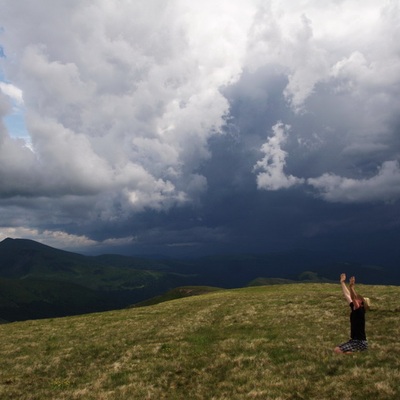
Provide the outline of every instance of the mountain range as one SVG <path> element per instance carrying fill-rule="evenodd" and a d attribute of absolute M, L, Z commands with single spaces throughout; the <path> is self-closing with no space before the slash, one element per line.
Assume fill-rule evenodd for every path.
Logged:
<path fill-rule="evenodd" d="M 235 288 L 249 285 L 272 284 L 287 281 L 337 282 L 340 272 L 356 275 L 364 284 L 400 284 L 400 271 L 374 265 L 366 265 L 338 260 L 320 253 L 300 250 L 288 252 L 253 255 L 226 255 L 210 256 L 188 259 L 158 259 L 123 256 L 110 254 L 95 256 L 88 256 L 58 249 L 27 239 L 14 239 L 8 238 L 0 242 L 0 320 L 11 321 L 65 316 L 123 308 L 147 301 L 179 287 L 188 286 L 204 286 L 226 288 Z"/>

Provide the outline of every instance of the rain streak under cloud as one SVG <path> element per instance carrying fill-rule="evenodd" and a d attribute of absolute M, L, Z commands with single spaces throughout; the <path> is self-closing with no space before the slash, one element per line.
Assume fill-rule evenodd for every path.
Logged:
<path fill-rule="evenodd" d="M 0 0 L 0 212 L 0 237 L 26 237 L 59 247 L 81 251 L 166 252 L 170 249 L 196 252 L 271 251 L 296 247 L 336 247 L 360 238 L 357 248 L 384 237 L 388 246 L 400 238 L 399 204 L 400 192 L 400 9 L 398 1 L 291 1 L 231 0 L 191 2 L 181 0 L 117 1 L 103 0 L 56 2 L 49 0 L 38 2 Z"/>

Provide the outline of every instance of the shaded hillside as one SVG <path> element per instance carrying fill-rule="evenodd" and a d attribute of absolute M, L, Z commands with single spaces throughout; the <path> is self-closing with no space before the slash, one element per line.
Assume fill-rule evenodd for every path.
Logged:
<path fill-rule="evenodd" d="M 291 284 L 221 291 L 145 307 L 47 320 L 40 320 L 0 325 L 0 387 L 2 400 L 82 399 L 89 400 L 121 400 L 144 399 L 152 400 L 223 399 L 236 400 L 251 399 L 264 400 L 295 399 L 332 400 L 344 399 L 359 400 L 372 399 L 391 400 L 400 398 L 399 349 L 395 339 L 399 334 L 400 287 L 358 285 L 358 291 L 371 299 L 372 307 L 367 316 L 368 351 L 350 356 L 333 354 L 333 347 L 348 339 L 349 324 L 347 307 L 338 284 Z"/>
<path fill-rule="evenodd" d="M 11 278 L 20 278 L 34 274 L 44 274 L 48 272 L 53 272 L 70 270 L 75 266 L 88 264 L 85 256 L 74 253 L 56 249 L 31 240 L 23 239 L 14 239 L 8 238 L 0 242 L 0 270 L 1 276 Z"/>
<path fill-rule="evenodd" d="M 33 279 L 28 281 L 24 280 L 8 279 L 0 278 L 0 315 L 3 320 L 11 322 L 30 319 L 56 317 L 93 312 L 100 310 L 107 310 L 116 308 L 117 300 L 112 301 L 101 293 L 69 282 L 45 281 Z"/>
<path fill-rule="evenodd" d="M 156 260 L 116 255 L 87 256 L 60 250 L 27 239 L 5 239 L 0 244 L 0 278 L 10 279 L 9 286 L 17 288 L 9 292 L 8 299 L 17 306 L 10 308 L 9 304 L 0 307 L 0 319 L 18 320 L 78 314 L 90 311 L 101 311 L 125 307 L 161 295 L 174 288 L 184 286 L 208 286 L 226 288 L 243 287 L 258 278 L 277 280 L 328 282 L 337 280 L 340 272 L 357 275 L 358 282 L 376 284 L 400 284 L 399 271 L 386 269 L 381 266 L 373 266 L 342 262 L 328 258 L 317 252 L 297 251 L 259 255 L 211 256 L 185 260 L 161 259 Z M 30 302 L 25 301 L 18 287 L 23 287 L 25 291 L 31 293 L 35 299 Z M 63 289 L 52 291 L 51 286 Z M 38 291 L 38 281 L 41 288 L 49 288 Z M 81 300 L 75 303 L 77 297 Z"/>
<path fill-rule="evenodd" d="M 12 239 L 8 238 L 0 242 L 0 272 L 1 276 L 11 278 L 24 278 L 32 276 L 52 279 L 53 277 L 62 278 L 67 275 L 69 279 L 84 280 L 86 275 L 90 274 L 91 278 L 106 273 L 112 273 L 118 270 L 124 271 L 143 270 L 156 270 L 165 268 L 159 262 L 155 261 L 117 255 L 86 256 L 53 248 L 31 240 L 23 239 Z M 98 285 L 99 279 L 92 280 L 91 284 L 94 286 Z"/>
<path fill-rule="evenodd" d="M 0 277 L 4 278 L 0 291 L 0 318 L 11 321 L 78 314 L 95 311 L 101 311 L 124 307 L 160 294 L 175 287 L 188 284 L 190 277 L 157 269 L 160 263 L 147 260 L 111 255 L 91 257 L 55 249 L 30 240 L 18 239 L 6 239 L 0 243 Z"/>

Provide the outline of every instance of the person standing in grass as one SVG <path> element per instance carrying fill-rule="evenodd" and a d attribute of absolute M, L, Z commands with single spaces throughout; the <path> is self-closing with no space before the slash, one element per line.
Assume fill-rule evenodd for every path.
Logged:
<path fill-rule="evenodd" d="M 368 349 L 368 344 L 365 331 L 365 313 L 369 306 L 368 300 L 355 292 L 355 276 L 351 277 L 349 281 L 349 289 L 346 285 L 346 274 L 342 273 L 340 279 L 342 290 L 344 296 L 351 309 L 350 318 L 351 336 L 350 340 L 336 347 L 334 351 L 339 354 L 350 354 L 357 351 L 363 351 Z"/>

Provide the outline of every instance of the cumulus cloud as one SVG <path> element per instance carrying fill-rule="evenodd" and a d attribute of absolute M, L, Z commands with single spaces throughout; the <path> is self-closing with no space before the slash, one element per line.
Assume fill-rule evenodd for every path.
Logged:
<path fill-rule="evenodd" d="M 205 2 L 201 6 L 175 1 L 161 5 L 156 0 L 144 3 L 126 2 L 114 6 L 106 2 L 97 1 L 89 4 L 72 3 L 56 6 L 50 2 L 42 3 L 46 10 L 41 14 L 37 7 L 4 4 L 2 45 L 13 57 L 3 63 L 7 74 L 24 88 L 27 111 L 27 127 L 31 137 L 34 154 L 37 177 L 43 184 L 32 184 L 31 179 L 13 184 L 16 190 L 30 187 L 29 191 L 41 194 L 53 191 L 58 194 L 87 194 L 116 191 L 127 200 L 124 204 L 135 210 L 146 208 L 163 209 L 192 199 L 206 184 L 195 170 L 202 161 L 210 156 L 207 146 L 207 139 L 221 130 L 230 106 L 218 89 L 238 79 L 246 46 L 246 21 L 251 19 L 251 7 L 243 12 L 240 2 L 220 2 L 218 6 Z M 14 166 L 10 163 L 3 173 L 12 179 Z M 26 169 L 26 177 L 33 168 L 30 164 Z M 2 85 L 10 91 L 15 87 Z"/>
<path fill-rule="evenodd" d="M 10 83 L 0 82 L 0 89 L 4 94 L 8 96 L 19 105 L 23 104 L 23 95 L 22 90 L 11 84 Z"/>
<path fill-rule="evenodd" d="M 399 156 L 396 132 L 400 68 L 400 61 L 397 55 L 398 47 L 394 40 L 399 28 L 400 15 L 398 3 L 389 0 L 379 5 L 371 1 L 366 2 L 362 13 L 354 2 L 330 2 L 319 8 L 316 2 L 310 1 L 299 6 L 269 1 L 259 10 L 250 32 L 252 46 L 249 47 L 247 66 L 255 71 L 268 63 L 278 66 L 280 73 L 288 78 L 283 94 L 296 116 L 289 119 L 300 145 L 290 150 L 291 166 L 297 177 L 285 175 L 284 168 L 288 154 L 280 147 L 293 134 L 286 131 L 286 138 L 274 137 L 275 143 L 271 139 L 262 147 L 267 156 L 256 164 L 267 171 L 256 176 L 259 189 L 275 190 L 306 182 L 321 192 L 321 198 L 333 202 L 363 202 L 397 200 L 396 190 L 391 188 L 385 177 L 397 175 L 395 166 Z M 320 177 L 307 179 L 304 168 L 304 150 L 314 162 L 314 171 L 306 171 L 315 176 L 316 171 L 322 172 Z M 367 195 L 362 191 L 352 196 L 344 187 L 368 188 L 373 194 Z M 382 168 L 376 177 L 370 178 L 372 168 L 380 164 Z M 305 119 L 313 122 L 305 130 L 303 123 Z"/>
<path fill-rule="evenodd" d="M 334 174 L 325 174 L 320 177 L 307 179 L 307 183 L 317 189 L 325 200 L 332 202 L 352 203 L 379 202 L 383 201 L 388 202 L 392 202 L 400 199 L 400 169 L 398 161 L 386 161 L 380 168 L 376 175 L 367 179 L 353 179 L 341 177 Z"/>
<path fill-rule="evenodd" d="M 396 200 L 399 153 L 398 125 L 400 61 L 399 57 L 400 7 L 395 0 L 364 0 L 361 9 L 358 1 L 291 1 L 231 0 L 192 2 L 177 0 L 120 1 L 116 3 L 102 0 L 57 2 L 44 0 L 39 3 L 0 0 L 0 119 L 0 200 L 11 216 L 10 200 L 31 199 L 20 207 L 28 211 L 31 224 L 38 224 L 37 211 L 44 202 L 53 213 L 48 223 L 56 233 L 63 227 L 93 235 L 98 224 L 116 227 L 145 212 L 171 212 L 176 207 L 198 207 L 206 194 L 215 200 L 232 182 L 213 186 L 215 175 L 222 174 L 224 159 L 233 148 L 221 148 L 216 161 L 212 146 L 214 138 L 235 135 L 237 155 L 230 160 L 236 180 L 235 191 L 246 178 L 264 194 L 297 186 L 308 195 L 311 187 L 325 202 L 386 202 Z M 29 140 L 21 140 L 5 122 L 15 106 L 23 108 Z M 271 136 L 265 141 L 265 126 L 273 126 Z M 115 228 L 116 236 L 131 237 Z"/>
<path fill-rule="evenodd" d="M 273 134 L 261 148 L 261 150 L 265 155 L 254 167 L 255 171 L 262 170 L 257 175 L 257 185 L 259 189 L 276 190 L 290 187 L 294 185 L 302 183 L 304 179 L 285 174 L 284 169 L 286 162 L 285 161 L 287 154 L 282 148 L 286 140 L 287 134 L 290 129 L 290 125 L 286 125 L 281 122 L 279 122 L 272 127 Z"/>

